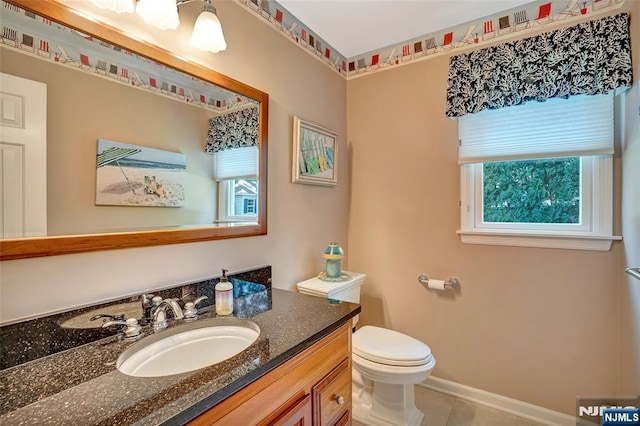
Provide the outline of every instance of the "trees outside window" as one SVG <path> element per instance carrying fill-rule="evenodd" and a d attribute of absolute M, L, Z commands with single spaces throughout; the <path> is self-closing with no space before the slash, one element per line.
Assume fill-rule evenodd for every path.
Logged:
<path fill-rule="evenodd" d="M 519 161 L 492 162 L 483 164 L 483 222 L 526 223 L 552 223 L 575 224 L 580 223 L 580 206 L 581 202 L 580 185 L 580 157 Z"/>

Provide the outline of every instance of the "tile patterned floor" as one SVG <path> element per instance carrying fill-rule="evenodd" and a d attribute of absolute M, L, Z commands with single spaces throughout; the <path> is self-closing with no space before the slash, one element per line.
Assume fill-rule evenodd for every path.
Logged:
<path fill-rule="evenodd" d="M 429 426 L 544 426 L 542 425 L 520 417 L 445 394 L 420 387 L 416 387 L 415 390 L 416 407 L 425 413 L 425 418 L 422 425 Z M 353 426 L 363 426 L 359 423 L 354 421 Z"/>

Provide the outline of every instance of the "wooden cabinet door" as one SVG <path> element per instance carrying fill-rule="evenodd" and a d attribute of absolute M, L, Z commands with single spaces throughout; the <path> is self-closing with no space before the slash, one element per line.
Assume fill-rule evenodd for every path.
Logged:
<path fill-rule="evenodd" d="M 345 359 L 334 369 L 312 388 L 312 393 L 314 401 L 314 426 L 330 426 L 340 422 L 346 412 L 347 416 L 351 406 L 351 369 L 350 358 Z"/>

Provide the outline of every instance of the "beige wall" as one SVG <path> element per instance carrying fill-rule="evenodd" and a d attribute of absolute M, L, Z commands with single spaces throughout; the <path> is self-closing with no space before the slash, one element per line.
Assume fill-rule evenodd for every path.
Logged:
<path fill-rule="evenodd" d="M 634 87 L 627 93 L 625 126 L 622 145 L 622 213 L 623 251 L 621 271 L 626 267 L 640 267 L 640 191 L 639 187 L 640 177 L 640 65 L 640 1 L 635 0 L 628 3 L 632 13 L 631 32 L 636 38 L 632 40 L 634 75 Z M 640 281 L 626 274 L 621 273 L 620 310 L 620 346 L 618 380 L 618 392 L 623 395 L 640 395 Z"/>
<path fill-rule="evenodd" d="M 349 81 L 347 99 L 352 182 L 349 228 L 350 269 L 369 274 L 364 286 L 362 323 L 387 326 L 421 339 L 429 344 L 437 360 L 434 376 L 573 415 L 577 395 L 614 395 L 617 389 L 618 320 L 621 243 L 615 243 L 609 252 L 506 247 L 462 244 L 455 231 L 460 227 L 459 192 L 459 168 L 457 164 L 457 122 L 445 118 L 445 104 L 448 58 L 444 56 Z M 416 279 L 421 272 L 440 280 L 456 275 L 462 283 L 460 291 L 437 292 L 426 290 Z M 615 166 L 619 182 L 621 159 L 616 157 Z M 634 43 L 640 43 L 636 30 Z"/>
<path fill-rule="evenodd" d="M 49 236 L 104 232 L 126 229 L 213 223 L 216 213 L 216 185 L 212 178 L 213 156 L 204 152 L 209 117 L 218 115 L 210 110 L 138 89 L 89 73 L 6 49 L 0 50 L 0 71 L 47 84 L 47 231 Z M 95 206 L 96 174 L 95 159 L 97 138 L 186 154 L 187 166 L 184 179 L 185 203 L 182 208 L 166 208 Z"/>
<path fill-rule="evenodd" d="M 186 50 L 182 53 L 270 94 L 269 147 L 269 232 L 268 236 L 204 243 L 110 251 L 0 263 L 0 317 L 3 321 L 97 301 L 212 275 L 222 267 L 237 270 L 268 264 L 274 265 L 274 286 L 287 289 L 323 269 L 320 253 L 327 241 L 338 240 L 346 250 L 351 270 L 368 273 L 364 289 L 362 323 L 387 325 L 428 342 L 438 361 L 433 375 L 574 415 L 575 395 L 638 392 L 639 360 L 640 286 L 619 271 L 624 258 L 622 245 L 616 242 L 610 252 L 597 252 L 463 245 L 455 233 L 459 226 L 459 170 L 457 164 L 456 123 L 444 117 L 447 58 L 437 58 L 346 82 L 236 4 L 222 1 L 216 4 L 229 45 L 226 52 L 211 56 Z M 293 114 L 340 132 L 339 184 L 337 189 L 290 184 L 292 122 Z M 625 262 L 638 261 L 638 163 L 640 156 L 636 116 L 628 114 L 622 190 L 625 198 L 622 204 Z M 436 278 L 459 277 L 463 287 L 456 293 L 426 291 L 416 280 L 421 272 Z M 637 111 L 638 83 L 627 102 Z M 638 21 L 634 23 L 634 59 L 638 57 Z M 187 34 L 162 43 L 187 45 Z M 640 15 L 635 1 L 634 16 Z"/>
<path fill-rule="evenodd" d="M 189 31 L 175 33 L 154 31 L 144 24 L 137 26 L 162 39 L 158 42 L 166 48 L 186 46 L 180 53 L 268 93 L 270 97 L 269 138 L 268 236 L 209 242 L 111 251 L 2 262 L 0 266 L 0 321 L 6 321 L 140 292 L 153 288 L 219 274 L 222 267 L 232 271 L 272 264 L 274 287 L 293 289 L 295 284 L 320 272 L 324 265 L 321 253 L 329 241 L 338 241 L 347 249 L 347 224 L 349 189 L 348 162 L 346 158 L 346 81 L 336 73 L 274 31 L 262 20 L 232 1 L 215 3 L 229 44 L 226 52 L 215 54 L 196 53 L 189 45 Z M 290 183 L 293 115 L 336 131 L 340 134 L 338 150 L 345 158 L 338 166 L 339 185 L 334 188 L 295 184 Z M 186 25 L 202 7 L 196 2 L 181 10 L 181 19 Z"/>

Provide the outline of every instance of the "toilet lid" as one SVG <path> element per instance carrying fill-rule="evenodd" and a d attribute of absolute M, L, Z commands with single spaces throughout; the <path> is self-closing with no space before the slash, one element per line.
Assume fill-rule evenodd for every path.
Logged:
<path fill-rule="evenodd" d="M 419 366 L 430 362 L 432 357 L 430 348 L 422 342 L 414 338 L 392 330 L 371 326 L 364 326 L 353 334 L 352 343 L 352 347 L 353 353 L 370 361 L 386 365 L 401 366 Z"/>

